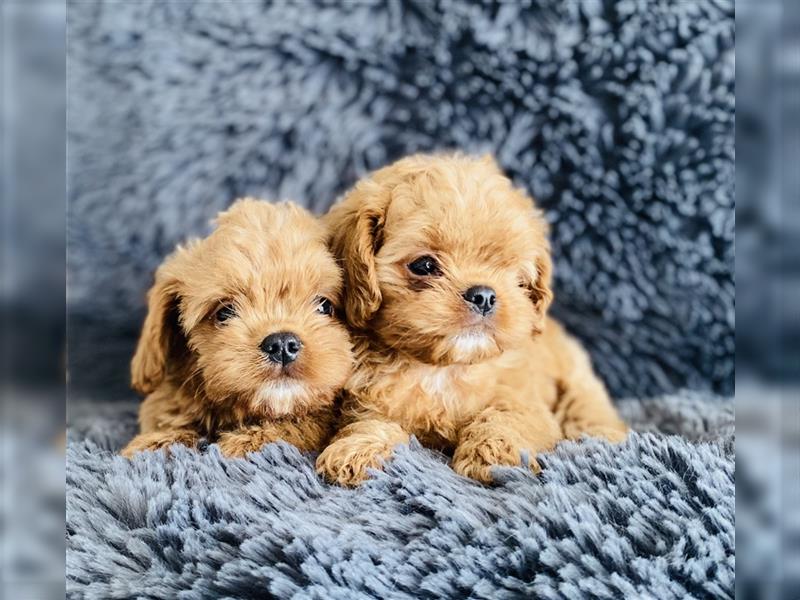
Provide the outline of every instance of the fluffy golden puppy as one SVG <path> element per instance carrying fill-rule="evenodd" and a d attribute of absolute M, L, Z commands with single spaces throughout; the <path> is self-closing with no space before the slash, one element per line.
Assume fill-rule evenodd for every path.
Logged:
<path fill-rule="evenodd" d="M 195 445 L 202 437 L 218 444 L 224 455 L 241 456 L 269 442 L 284 440 L 303 450 L 320 450 L 335 428 L 334 400 L 353 367 L 348 330 L 332 315 L 341 298 L 342 275 L 326 246 L 324 228 L 313 216 L 298 206 L 243 199 L 217 217 L 215 230 L 207 238 L 180 246 L 159 268 L 148 296 L 148 312 L 131 368 L 134 389 L 147 395 L 139 412 L 141 431 L 122 452 L 127 457 L 138 451 L 156 449 L 176 443 Z"/>
<path fill-rule="evenodd" d="M 316 469 L 330 481 L 353 486 L 366 478 L 368 468 L 377 468 L 397 444 L 406 443 L 412 433 L 426 446 L 453 452 L 452 466 L 458 473 L 489 483 L 492 465 L 520 465 L 521 451 L 528 450 L 533 468 L 538 470 L 533 455 L 552 448 L 559 440 L 589 434 L 619 442 L 628 430 L 617 415 L 583 348 L 545 314 L 551 301 L 551 263 L 546 224 L 528 196 L 513 187 L 491 158 L 419 155 L 403 159 L 359 182 L 326 216 L 332 249 L 345 270 L 345 314 L 354 331 L 356 368 L 345 387 L 342 428 L 318 458 Z"/>

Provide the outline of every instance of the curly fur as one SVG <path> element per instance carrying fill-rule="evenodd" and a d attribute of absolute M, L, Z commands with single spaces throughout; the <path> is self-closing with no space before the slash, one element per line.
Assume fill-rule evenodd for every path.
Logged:
<path fill-rule="evenodd" d="M 203 241 L 194 240 L 176 250 L 158 270 L 148 297 L 149 309 L 131 366 L 133 387 L 147 395 L 139 412 L 141 431 L 122 452 L 127 456 L 142 450 L 165 448 L 175 443 L 195 446 L 202 437 L 218 442 L 226 455 L 243 455 L 270 441 L 284 440 L 307 450 L 319 449 L 330 436 L 335 423 L 334 398 L 350 372 L 351 359 L 349 338 L 345 327 L 330 316 L 315 310 L 323 296 L 338 305 L 341 292 L 341 273 L 324 245 L 324 229 L 306 210 L 291 204 L 276 205 L 245 198 L 217 217 L 217 229 Z M 267 334 L 285 330 L 297 334 L 304 345 L 297 360 L 285 366 L 268 361 L 259 346 Z M 221 307 L 231 307 L 234 315 L 222 322 L 216 318 Z"/>
<path fill-rule="evenodd" d="M 356 368 L 345 389 L 344 416 L 346 424 L 318 459 L 318 470 L 330 480 L 345 485 L 358 484 L 412 433 L 427 446 L 453 451 L 452 467 L 462 474 L 488 483 L 492 465 L 517 465 L 523 449 L 534 453 L 550 449 L 561 439 L 590 434 L 620 442 L 628 431 L 615 412 L 602 383 L 593 372 L 586 352 L 545 314 L 554 294 L 550 291 L 551 263 L 546 224 L 529 197 L 514 187 L 490 157 L 416 155 L 403 159 L 358 183 L 325 217 L 330 233 L 332 250 L 344 268 L 346 287 L 344 306 L 349 323 L 355 328 Z M 462 297 L 466 289 L 478 285 L 490 286 L 498 296 L 493 314 L 479 316 Z M 421 256 L 434 256 L 441 271 L 435 276 L 416 276 L 407 266 Z"/>

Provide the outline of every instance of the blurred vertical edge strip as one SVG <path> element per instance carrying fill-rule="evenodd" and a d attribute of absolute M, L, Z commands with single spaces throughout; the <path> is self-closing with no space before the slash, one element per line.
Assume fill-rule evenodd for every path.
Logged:
<path fill-rule="evenodd" d="M 64 550 L 65 298 L 65 180 L 66 66 L 65 62 L 66 8 L 62 1 L 0 0 L 0 153 L 2 202 L 0 252 L 0 313 L 2 320 L 2 411 L 0 441 L 0 599 L 64 598 Z"/>
<path fill-rule="evenodd" d="M 737 158 L 736 183 L 737 202 L 736 261 L 737 303 L 736 422 L 737 426 L 737 598 L 796 598 L 800 583 L 800 174 L 800 26 L 800 7 L 795 0 L 738 0 L 736 7 L 736 142 Z"/>

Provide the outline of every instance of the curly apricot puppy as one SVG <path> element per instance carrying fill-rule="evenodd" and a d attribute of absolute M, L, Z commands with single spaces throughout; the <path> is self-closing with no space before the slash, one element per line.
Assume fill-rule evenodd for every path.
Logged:
<path fill-rule="evenodd" d="M 329 480 L 346 486 L 359 483 L 413 433 L 424 445 L 453 452 L 452 466 L 458 473 L 489 483 L 492 465 L 519 465 L 523 449 L 535 454 L 552 448 L 559 440 L 589 434 L 620 442 L 628 431 L 616 413 L 583 348 L 545 315 L 552 298 L 550 287 L 551 263 L 546 224 L 528 196 L 513 187 L 491 158 L 419 155 L 403 159 L 359 182 L 326 216 L 332 248 L 345 270 L 345 311 L 355 334 L 356 369 L 345 387 L 342 428 L 317 460 L 317 470 Z"/>
<path fill-rule="evenodd" d="M 177 443 L 193 446 L 202 438 L 217 442 L 224 455 L 241 456 L 269 442 L 284 440 L 303 450 L 320 450 L 335 430 L 334 400 L 352 368 L 351 346 L 346 327 L 332 316 L 341 296 L 342 274 L 326 247 L 323 226 L 306 211 L 292 204 L 275 204 L 244 198 L 218 216 L 216 229 L 208 238 L 181 246 L 159 267 L 149 297 L 149 309 L 132 365 L 133 388 L 148 395 L 140 408 L 140 432 L 121 453 L 127 457 L 138 451 L 158 449 Z"/>

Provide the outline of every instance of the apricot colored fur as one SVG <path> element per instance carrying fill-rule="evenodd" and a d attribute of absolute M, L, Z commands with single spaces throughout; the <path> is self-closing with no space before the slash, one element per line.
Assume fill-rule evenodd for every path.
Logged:
<path fill-rule="evenodd" d="M 369 468 L 379 468 L 397 444 L 406 443 L 411 433 L 429 447 L 453 452 L 452 466 L 458 473 L 489 483 L 492 465 L 519 465 L 522 451 L 529 451 L 531 468 L 538 469 L 534 454 L 551 449 L 559 440 L 588 434 L 620 442 L 628 430 L 616 413 L 584 350 L 546 313 L 553 296 L 550 287 L 551 263 L 546 224 L 528 196 L 513 187 L 491 158 L 416 155 L 399 161 L 361 181 L 326 215 L 332 249 L 345 270 L 345 314 L 354 331 L 356 368 L 345 387 L 342 428 L 318 458 L 316 469 L 330 481 L 353 486 L 367 478 Z M 488 285 L 497 292 L 496 314 L 485 318 L 471 311 L 461 294 L 473 285 Z M 408 264 L 423 255 L 435 256 L 442 270 L 439 277 L 420 277 L 409 271 Z"/>
<path fill-rule="evenodd" d="M 353 365 L 347 328 L 335 318 L 318 312 L 319 298 L 326 297 L 337 307 L 341 302 L 342 274 L 326 247 L 323 226 L 305 210 L 292 204 L 274 204 L 245 198 L 217 217 L 217 228 L 208 238 L 181 246 L 159 267 L 149 297 L 148 313 L 131 367 L 133 387 L 147 396 L 140 407 L 140 432 L 121 453 L 127 457 L 138 451 L 165 448 L 174 443 L 193 446 L 202 438 L 218 443 L 225 455 L 241 456 L 269 442 L 284 440 L 304 450 L 320 450 L 335 431 L 335 400 Z M 299 336 L 304 346 L 296 361 L 284 367 L 269 361 L 258 346 L 268 334 L 288 330 Z M 217 311 L 226 304 L 235 308 L 235 314 L 223 322 L 216 320 Z"/>

